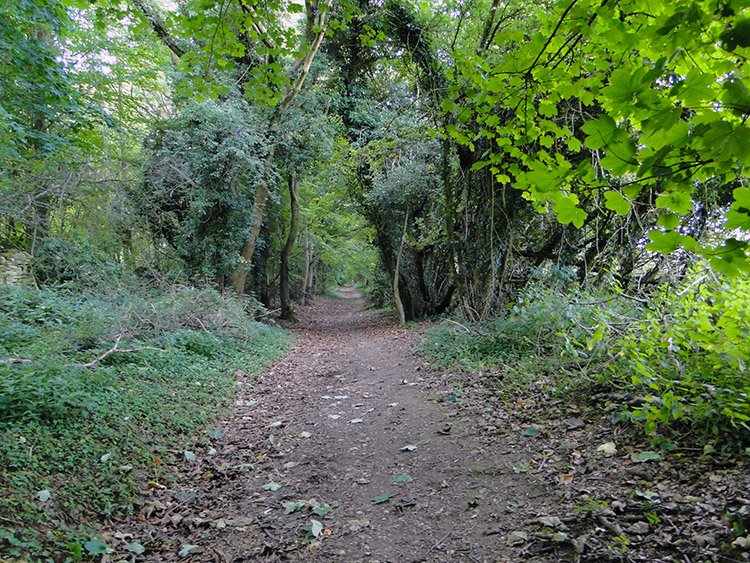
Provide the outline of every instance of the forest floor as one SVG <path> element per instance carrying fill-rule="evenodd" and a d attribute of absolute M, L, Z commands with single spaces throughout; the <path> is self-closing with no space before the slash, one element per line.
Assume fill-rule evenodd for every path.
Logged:
<path fill-rule="evenodd" d="M 142 492 L 137 519 L 114 523 L 107 542 L 143 546 L 144 554 L 126 556 L 133 561 L 238 562 L 245 561 L 407 562 L 426 561 L 743 561 L 742 551 L 727 548 L 734 538 L 726 518 L 730 510 L 739 515 L 748 504 L 749 479 L 741 464 L 722 457 L 672 456 L 667 463 L 660 454 L 615 435 L 607 416 L 565 403 L 522 397 L 505 409 L 462 374 L 436 371 L 412 352 L 418 331 L 397 328 L 392 317 L 367 309 L 360 293 L 344 287 L 338 299 L 320 299 L 298 311 L 299 321 L 290 327 L 299 336 L 296 348 L 263 375 L 252 379 L 239 372 L 236 416 L 222 422 L 212 446 L 183 461 L 173 482 L 153 482 Z M 123 560 L 120 550 L 104 559 Z"/>

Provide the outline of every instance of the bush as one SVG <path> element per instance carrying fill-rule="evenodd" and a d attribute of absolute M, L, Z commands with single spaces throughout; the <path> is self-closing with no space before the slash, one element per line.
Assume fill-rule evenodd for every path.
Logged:
<path fill-rule="evenodd" d="M 609 370 L 613 377 L 628 384 L 644 394 L 648 403 L 632 413 L 635 420 L 645 421 L 647 431 L 652 432 L 659 427 L 677 423 L 676 427 L 689 429 L 707 437 L 715 436 L 722 441 L 741 444 L 750 442 L 750 379 L 747 372 L 750 360 L 750 278 L 694 283 L 694 276 L 678 292 L 664 288 L 653 301 L 644 319 L 624 336 L 612 352 L 619 357 Z"/>
<path fill-rule="evenodd" d="M 80 242 L 76 243 L 53 238 L 45 238 L 35 252 L 33 263 L 33 276 L 40 285 L 53 286 L 73 282 L 91 287 L 95 287 L 105 279 L 112 280 L 118 273 L 119 267 L 113 263 L 95 247 L 87 243 Z"/>
<path fill-rule="evenodd" d="M 674 439 L 689 435 L 691 440 L 720 442 L 729 447 L 750 446 L 750 379 L 747 372 L 750 362 L 750 278 L 709 281 L 709 274 L 699 278 L 697 274 L 688 277 L 679 288 L 663 287 L 647 299 L 633 299 L 616 290 L 608 294 L 563 291 L 543 285 L 532 285 L 503 317 L 479 324 L 463 324 L 447 321 L 430 331 L 420 348 L 441 365 L 459 364 L 471 370 L 500 375 L 505 389 L 519 388 L 548 374 L 551 391 L 566 392 L 575 385 L 619 392 L 613 395 L 644 405 L 634 408 L 619 404 L 620 413 L 615 419 L 630 419 L 651 435 L 668 433 Z"/>

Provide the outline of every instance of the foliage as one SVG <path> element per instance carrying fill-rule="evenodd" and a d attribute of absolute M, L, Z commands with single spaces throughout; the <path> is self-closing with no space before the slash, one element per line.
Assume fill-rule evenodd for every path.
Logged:
<path fill-rule="evenodd" d="M 280 330 L 248 320 L 243 304 L 213 291 L 189 288 L 147 289 L 132 285 L 85 295 L 69 288 L 25 289 L 0 285 L 0 358 L 29 360 L 0 363 L 0 499 L 0 554 L 40 561 L 78 548 L 101 518 L 130 513 L 135 492 L 143 488 L 144 480 L 168 478 L 154 456 L 166 459 L 172 450 L 198 449 L 206 441 L 211 422 L 231 408 L 236 369 L 255 373 L 283 351 L 289 338 Z M 38 491 L 49 491 L 49 499 L 37 496 Z M 118 350 L 104 357 L 116 345 Z"/>
<path fill-rule="evenodd" d="M 645 396 L 648 403 L 632 412 L 634 419 L 644 421 L 648 432 L 670 425 L 693 431 L 732 444 L 747 444 L 750 438 L 750 382 L 746 372 L 750 358 L 749 336 L 750 332 L 750 280 L 746 276 L 732 280 L 714 280 L 705 275 L 700 278 L 692 279 L 676 290 L 663 289 L 651 303 L 645 318 L 624 335 L 613 350 L 619 359 L 610 366 L 611 375 Z"/>
<path fill-rule="evenodd" d="M 238 241 L 243 239 L 250 221 L 255 184 L 262 173 L 267 141 L 259 116 L 239 101 L 230 99 L 220 102 L 209 101 L 190 104 L 182 110 L 179 116 L 159 126 L 149 140 L 148 145 L 152 152 L 142 183 L 132 194 L 138 212 L 146 218 L 154 233 L 168 242 L 185 264 L 191 276 L 220 282 L 236 267 Z"/>
<path fill-rule="evenodd" d="M 525 380 L 540 375 L 538 368 L 543 372 L 554 371 L 559 368 L 568 371 L 586 371 L 589 366 L 595 368 L 602 360 L 605 351 L 599 338 L 591 338 L 597 326 L 604 325 L 619 315 L 632 314 L 630 303 L 614 303 L 610 309 L 597 306 L 614 300 L 610 292 L 566 292 L 560 284 L 550 283 L 548 277 L 532 284 L 520 294 L 517 302 L 511 305 L 505 315 L 482 323 L 456 323 L 448 321 L 429 331 L 426 340 L 420 345 L 420 350 L 429 354 L 444 365 L 459 364 L 471 370 L 495 370 L 501 366 L 511 372 L 506 378 L 511 381 L 515 375 Z M 518 362 L 528 362 L 519 366 Z M 551 366 L 543 367 L 548 362 Z"/>
<path fill-rule="evenodd" d="M 734 448 L 750 444 L 750 390 L 746 373 L 750 351 L 747 346 L 750 318 L 748 303 L 748 279 L 711 280 L 711 274 L 687 276 L 680 289 L 662 289 L 650 300 L 634 299 L 615 287 L 610 293 L 594 294 L 533 284 L 505 316 L 483 323 L 459 324 L 447 321 L 430 331 L 419 349 L 441 364 L 462 366 L 486 374 L 487 384 L 515 391 L 543 379 L 551 393 L 567 393 L 576 388 L 587 394 L 594 388 L 611 390 L 620 399 L 619 411 L 651 437 L 667 434 L 670 439 L 720 442 Z M 630 399 L 643 406 L 628 407 Z"/>
<path fill-rule="evenodd" d="M 33 275 L 38 284 L 54 286 L 72 282 L 78 287 L 85 286 L 94 287 L 103 281 L 111 282 L 116 279 L 120 269 L 117 265 L 112 263 L 98 248 L 89 243 L 72 243 L 56 238 L 49 237 L 41 241 L 37 247 L 33 262 Z"/>
<path fill-rule="evenodd" d="M 499 183 L 515 187 L 539 209 L 553 208 L 560 222 L 581 227 L 590 219 L 589 202 L 594 195 L 598 206 L 628 217 L 636 204 L 645 200 L 659 211 L 659 223 L 650 231 L 651 249 L 670 253 L 681 246 L 710 258 L 713 268 L 731 273 L 749 269 L 745 241 L 731 234 L 718 248 L 713 240 L 702 243 L 694 233 L 683 231 L 684 224 L 699 211 L 700 192 L 707 183 L 713 185 L 732 204 L 721 212 L 729 229 L 749 229 L 744 181 L 736 182 L 737 174 L 749 163 L 750 130 L 746 122 L 748 106 L 747 9 L 742 2 L 605 2 L 587 1 L 560 2 L 552 12 L 540 15 L 538 31 L 527 35 L 519 31 L 502 37 L 504 54 L 492 63 L 467 51 L 457 58 L 457 68 L 467 82 L 465 99 L 457 89 L 454 100 L 445 100 L 442 107 L 462 122 L 445 130 L 472 150 L 476 141 L 487 138 L 493 144 L 476 167 L 488 166 Z M 460 123 L 479 123 L 476 135 Z"/>

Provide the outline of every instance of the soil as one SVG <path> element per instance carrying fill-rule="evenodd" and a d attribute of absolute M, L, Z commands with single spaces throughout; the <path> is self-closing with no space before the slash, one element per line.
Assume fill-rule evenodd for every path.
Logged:
<path fill-rule="evenodd" d="M 391 316 L 366 309 L 362 296 L 351 288 L 341 288 L 339 299 L 320 299 L 298 310 L 299 321 L 289 327 L 299 336 L 295 349 L 258 378 L 238 373 L 237 413 L 222 424 L 211 445 L 191 459 L 180 460 L 181 474 L 172 482 L 154 482 L 144 491 L 137 520 L 119 523 L 112 540 L 145 546 L 144 554 L 127 556 L 137 561 L 232 562 L 252 561 L 401 562 L 432 561 L 508 562 L 513 561 L 743 561 L 743 553 L 726 548 L 734 537 L 726 520 L 727 511 L 747 509 L 748 478 L 740 463 L 723 458 L 655 465 L 655 460 L 634 461 L 633 457 L 647 448 L 618 437 L 605 413 L 584 412 L 566 403 L 540 405 L 544 397 L 519 397 L 513 405 L 502 405 L 458 373 L 436 371 L 412 352 L 420 329 L 399 329 Z M 554 418 L 539 420 L 542 405 Z M 617 452 L 599 447 L 611 441 Z"/>

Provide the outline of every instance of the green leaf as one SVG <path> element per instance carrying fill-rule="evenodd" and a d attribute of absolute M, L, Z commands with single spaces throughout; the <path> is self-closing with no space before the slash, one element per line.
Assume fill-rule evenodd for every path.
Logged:
<path fill-rule="evenodd" d="M 323 524 L 319 521 L 315 519 L 311 519 L 310 533 L 316 538 L 322 533 L 324 528 Z"/>
<path fill-rule="evenodd" d="M 606 207 L 620 215 L 625 216 L 631 211 L 631 203 L 625 199 L 621 193 L 614 191 L 608 191 L 604 193 Z"/>
<path fill-rule="evenodd" d="M 538 428 L 532 426 L 523 430 L 520 435 L 527 437 L 532 437 L 537 436 L 541 433 L 540 432 Z"/>
<path fill-rule="evenodd" d="M 458 106 L 456 104 L 453 100 L 446 98 L 444 98 L 441 102 L 441 107 L 444 112 L 448 113 L 452 112 L 456 110 Z"/>
<path fill-rule="evenodd" d="M 566 144 L 568 148 L 571 152 L 579 152 L 581 148 L 581 143 L 577 138 L 573 137 L 570 137 L 566 142 Z"/>
<path fill-rule="evenodd" d="M 46 490 L 41 490 L 36 493 L 37 498 L 42 502 L 46 502 L 50 500 L 51 499 L 51 495 L 50 491 L 45 489 Z"/>
<path fill-rule="evenodd" d="M 84 543 L 84 548 L 92 555 L 102 555 L 110 553 L 115 551 L 106 544 L 95 538 L 93 538 L 88 541 Z"/>
<path fill-rule="evenodd" d="M 587 148 L 594 150 L 603 148 L 607 143 L 608 139 L 612 138 L 613 134 L 617 127 L 615 121 L 609 116 L 604 114 L 597 119 L 588 121 L 580 128 L 587 136 L 584 143 Z"/>
<path fill-rule="evenodd" d="M 578 207 L 577 206 L 575 200 L 578 199 L 571 196 L 567 196 L 558 200 L 553 209 L 558 213 L 557 219 L 562 224 L 572 223 L 575 227 L 580 228 L 583 224 L 587 216 L 586 212 Z"/>
<path fill-rule="evenodd" d="M 184 454 L 184 458 L 189 462 L 193 462 L 197 460 L 196 456 L 193 452 L 189 451 L 185 451 Z"/>
<path fill-rule="evenodd" d="M 271 482 L 264 484 L 262 487 L 263 490 L 277 491 L 278 490 L 282 487 L 282 483 L 276 482 L 271 481 Z"/>
<path fill-rule="evenodd" d="M 390 477 L 391 484 L 392 483 L 399 483 L 406 482 L 412 480 L 411 476 L 407 474 L 403 474 L 399 475 L 394 475 Z"/>
<path fill-rule="evenodd" d="M 636 463 L 642 463 L 652 461 L 661 461 L 663 458 L 659 453 L 651 451 L 643 451 L 643 452 L 631 454 L 631 460 Z"/>
<path fill-rule="evenodd" d="M 705 100 L 713 98 L 713 93 L 711 89 L 715 84 L 715 77 L 710 73 L 703 72 L 700 68 L 694 67 L 688 73 L 686 78 L 680 86 L 677 96 L 680 99 L 688 106 L 701 104 Z"/>
<path fill-rule="evenodd" d="M 385 493 L 372 499 L 371 502 L 374 504 L 381 504 L 386 502 L 394 496 L 394 495 L 389 493 Z"/>
<path fill-rule="evenodd" d="M 187 557 L 191 551 L 199 547 L 198 545 L 188 544 L 184 544 L 178 553 L 178 556 L 181 558 Z"/>
<path fill-rule="evenodd" d="M 304 502 L 295 502 L 290 501 L 284 502 L 282 504 L 285 510 L 284 514 L 286 515 L 302 510 L 307 504 Z"/>
<path fill-rule="evenodd" d="M 657 224 L 667 230 L 673 230 L 677 228 L 681 223 L 680 217 L 673 213 L 665 213 L 658 218 Z"/>
<path fill-rule="evenodd" d="M 668 209 L 680 215 L 684 215 L 689 213 L 693 210 L 694 206 L 692 199 L 692 194 L 687 189 L 683 191 L 673 191 L 662 194 L 655 201 L 656 207 Z"/>
<path fill-rule="evenodd" d="M 331 508 L 331 506 L 324 502 L 320 504 L 320 505 L 313 508 L 313 513 L 319 516 L 324 517 L 330 512 Z"/>
<path fill-rule="evenodd" d="M 214 429 L 209 433 L 209 437 L 213 439 L 219 439 L 223 437 L 226 434 L 224 430 L 218 429 Z"/>

